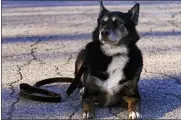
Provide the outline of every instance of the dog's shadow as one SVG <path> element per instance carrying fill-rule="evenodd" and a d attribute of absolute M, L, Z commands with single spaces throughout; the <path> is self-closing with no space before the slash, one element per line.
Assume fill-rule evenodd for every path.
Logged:
<path fill-rule="evenodd" d="M 141 96 L 141 113 L 144 119 L 145 118 L 150 118 L 154 119 L 163 118 L 168 118 L 167 113 L 172 114 L 173 114 L 172 116 L 176 117 L 174 112 L 172 112 L 181 106 L 181 80 L 172 79 L 167 77 L 162 78 L 158 77 L 159 78 L 144 79 L 139 82 L 139 88 Z M 173 113 L 168 113 L 171 112 Z M 170 118 L 170 115 L 169 116 Z"/>
<path fill-rule="evenodd" d="M 153 119 L 164 118 L 162 119 L 170 118 L 170 116 L 173 116 L 173 118 L 176 118 L 180 116 L 174 111 L 177 109 L 181 106 L 181 80 L 175 79 L 176 80 L 166 77 L 156 77 L 154 78 L 148 79 L 144 79 L 140 80 L 139 85 L 139 89 L 141 97 L 141 106 L 140 111 L 143 119 Z M 115 107 L 111 107 L 111 111 L 112 115 L 116 115 L 118 117 L 122 119 L 126 119 L 127 117 L 127 108 L 126 110 L 124 105 L 124 107 L 118 106 L 113 106 Z M 104 116 L 107 117 L 111 117 L 109 116 Z"/>
<path fill-rule="evenodd" d="M 170 118 L 170 115 L 176 118 L 180 116 L 174 111 L 177 109 L 181 106 L 181 80 L 170 78 L 166 76 L 162 76 L 160 75 L 158 76 L 147 79 L 141 79 L 139 83 L 139 89 L 141 97 L 141 106 L 140 111 L 143 118 L 144 119 L 152 119 L 165 118 Z M 114 106 L 110 108 L 105 108 L 97 107 L 96 112 L 96 117 L 99 118 L 111 118 L 126 119 L 127 117 L 127 109 L 124 107 L 126 106 L 117 105 L 119 106 Z M 77 93 L 74 93 L 73 97 Z"/>
<path fill-rule="evenodd" d="M 139 84 L 139 88 L 141 97 L 141 114 L 144 119 L 149 118 L 155 119 L 162 118 L 170 118 L 170 114 L 171 115 L 175 118 L 177 114 L 176 114 L 175 110 L 179 108 L 181 105 L 180 98 L 181 100 L 181 81 L 167 78 L 166 77 L 160 78 L 162 77 L 156 77 L 154 78 L 144 79 L 140 80 Z M 29 116 L 29 118 L 34 118 L 35 116 L 39 116 L 40 118 L 44 118 L 45 116 L 43 115 L 50 116 L 46 118 L 57 118 L 78 119 L 82 118 L 81 113 L 81 109 L 80 96 L 78 90 L 78 89 L 69 97 L 66 96 L 65 92 L 69 85 L 70 84 L 59 84 L 55 85 L 45 86 L 44 88 L 51 90 L 58 93 L 62 94 L 62 102 L 58 103 L 51 103 L 35 102 L 24 99 L 20 99 L 20 100 L 14 107 L 14 114 L 15 118 L 22 118 L 25 116 Z M 119 119 L 123 119 L 127 118 L 127 109 L 123 108 L 119 105 L 110 108 L 96 107 L 96 118 Z M 8 98 L 4 98 L 5 97 L 4 95 L 3 99 L 4 102 L 8 102 Z M 8 93 L 7 92 L 6 90 L 2 90 L 3 95 L 4 94 Z M 26 109 L 26 108 L 31 106 L 31 109 Z"/>
<path fill-rule="evenodd" d="M 158 76 L 146 79 L 141 79 L 139 83 L 139 89 L 141 97 L 141 106 L 140 111 L 143 118 L 144 119 L 152 119 L 165 118 L 163 119 L 170 118 L 172 115 L 174 119 L 180 116 L 175 112 L 181 105 L 181 80 L 170 78 L 166 76 L 162 76 L 160 75 Z M 97 118 L 111 118 L 126 119 L 128 114 L 127 115 L 127 110 L 124 105 L 123 107 L 119 105 L 118 106 L 114 106 L 110 108 L 104 108 L 98 107 L 96 111 L 96 114 Z"/>

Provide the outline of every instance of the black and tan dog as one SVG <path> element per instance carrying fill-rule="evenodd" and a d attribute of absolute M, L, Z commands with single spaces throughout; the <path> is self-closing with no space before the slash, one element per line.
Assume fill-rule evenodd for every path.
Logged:
<path fill-rule="evenodd" d="M 81 50 L 77 58 L 75 66 L 75 74 L 78 70 L 83 60 L 85 59 L 87 68 L 83 75 L 82 82 L 82 86 L 81 90 L 82 100 L 83 118 L 93 118 L 95 115 L 94 111 L 94 107 L 95 103 L 101 104 L 107 106 L 115 104 L 123 101 L 127 103 L 128 109 L 128 115 L 129 119 L 140 119 L 139 109 L 140 101 L 140 97 L 138 89 L 138 83 L 142 69 L 143 64 L 141 52 L 136 45 L 136 42 L 140 39 L 135 27 L 138 23 L 139 13 L 139 3 L 135 4 L 129 11 L 125 13 L 116 11 L 110 11 L 106 9 L 101 0 L 100 7 L 100 11 L 99 16 L 97 20 L 97 26 L 93 32 L 92 38 L 94 40 L 86 45 L 85 49 Z"/>

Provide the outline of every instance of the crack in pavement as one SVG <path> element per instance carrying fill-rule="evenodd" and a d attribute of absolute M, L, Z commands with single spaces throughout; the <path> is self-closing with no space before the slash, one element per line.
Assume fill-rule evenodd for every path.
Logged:
<path fill-rule="evenodd" d="M 67 62 L 67 64 L 69 64 L 73 57 L 72 54 L 71 54 L 68 59 Z"/>
<path fill-rule="evenodd" d="M 37 48 L 35 46 L 42 41 L 41 40 L 40 37 L 36 42 L 31 45 L 30 44 L 31 48 L 30 53 L 18 55 L 4 56 L 2 57 L 6 58 L 18 56 L 27 55 L 31 55 L 33 58 L 32 59 L 28 61 L 29 62 L 21 66 L 25 66 L 31 63 L 33 60 L 38 61 L 43 64 L 43 62 L 42 61 L 37 59 L 35 55 L 35 51 Z"/>
<path fill-rule="evenodd" d="M 35 46 L 42 41 L 39 37 L 37 41 L 34 41 L 36 42 L 29 46 L 34 47 Z"/>
<path fill-rule="evenodd" d="M 9 58 L 21 56 L 25 56 L 30 54 L 22 54 L 20 55 L 7 55 L 3 56 L 2 54 L 2 58 L 6 59 Z"/>
<path fill-rule="evenodd" d="M 28 62 L 21 66 L 23 67 L 28 65 L 31 64 L 32 61 L 36 61 L 41 63 L 39 64 L 44 64 L 46 63 L 36 58 L 35 53 L 37 52 L 35 52 L 37 48 L 38 47 L 33 47 L 35 46 L 42 41 L 41 40 L 40 38 L 39 40 L 37 40 L 34 44 L 30 45 L 31 47 L 31 49 L 29 55 L 31 55 L 33 58 L 28 61 Z"/>
<path fill-rule="evenodd" d="M 18 96 L 15 102 L 14 101 L 12 105 L 11 106 L 11 110 L 6 114 L 9 115 L 7 119 L 10 120 L 12 119 L 12 117 L 14 110 L 14 106 L 20 101 L 20 97 Z"/>
<path fill-rule="evenodd" d="M 37 48 L 33 46 L 37 45 L 41 40 L 40 38 L 39 40 L 35 42 L 35 43 L 31 45 L 32 49 L 31 48 L 30 55 L 34 58 L 31 59 L 26 63 L 22 65 L 21 66 L 17 65 L 18 70 L 17 70 L 20 77 L 18 80 L 14 81 L 9 84 L 11 90 L 10 97 L 13 97 L 14 93 L 15 95 L 15 90 L 13 84 L 17 83 L 23 79 L 23 76 L 21 72 L 22 68 L 30 64 L 31 64 L 32 61 L 37 61 L 41 63 L 44 63 L 42 61 L 38 60 L 34 54 L 36 49 Z M 8 119 L 12 119 L 12 115 L 14 111 L 14 106 L 20 101 L 20 97 L 18 96 L 17 95 L 16 101 L 12 103 L 11 108 L 10 106 L 10 111 L 7 113 L 8 117 Z"/>
<path fill-rule="evenodd" d="M 37 48 L 36 45 L 40 43 L 42 41 L 39 37 L 38 39 L 34 44 L 30 45 L 32 49 L 31 48 L 30 54 L 33 58 L 27 62 L 29 63 L 27 64 L 31 64 L 32 61 L 37 61 L 41 63 L 42 64 L 46 64 L 42 61 L 37 59 L 35 55 L 35 52 Z"/>
<path fill-rule="evenodd" d="M 56 75 L 60 76 L 64 76 L 60 73 L 62 72 L 59 72 L 59 67 L 58 66 L 54 66 L 55 68 Z"/>
<path fill-rule="evenodd" d="M 33 60 L 36 61 L 37 61 L 41 63 L 42 64 L 46 64 L 44 62 L 36 58 L 35 54 L 35 50 L 38 48 L 35 47 L 31 49 L 31 53 L 30 53 L 33 58 L 33 59 L 29 61 L 29 65 Z"/>
<path fill-rule="evenodd" d="M 170 20 L 166 21 L 171 24 L 177 28 L 181 29 L 181 27 L 172 21 Z"/>
<path fill-rule="evenodd" d="M 17 83 L 18 82 L 23 79 L 22 73 L 20 72 L 21 70 L 21 66 L 20 68 L 17 64 L 18 72 L 18 73 L 20 77 L 21 78 L 17 80 L 10 83 L 9 85 L 12 92 L 10 94 L 11 98 L 15 92 L 15 90 L 13 86 L 13 84 Z"/>
<path fill-rule="evenodd" d="M 178 16 L 176 15 L 181 14 L 181 12 L 178 12 L 173 14 L 172 13 L 171 18 L 175 18 L 175 16 Z"/>
<path fill-rule="evenodd" d="M 67 59 L 65 63 L 60 66 L 63 66 L 69 64 L 73 57 L 73 55 L 71 53 L 68 59 Z"/>
<path fill-rule="evenodd" d="M 13 84 L 17 83 L 23 79 L 23 76 L 21 72 L 21 67 L 17 65 L 18 71 L 18 73 L 20 77 L 19 79 L 11 83 L 10 82 L 10 86 L 9 84 L 11 90 L 10 97 L 13 97 L 14 93 L 15 95 L 15 90 L 13 86 Z M 17 96 L 16 101 L 12 103 L 11 108 L 10 106 L 10 111 L 7 113 L 8 117 L 7 119 L 10 120 L 8 119 L 12 119 L 12 115 L 14 110 L 14 106 L 19 102 L 20 98 L 21 97 Z"/>
<path fill-rule="evenodd" d="M 67 46 L 63 43 L 65 42 L 61 42 L 62 47 L 52 48 L 48 48 L 44 50 L 47 51 L 58 50 L 66 47 Z"/>
<path fill-rule="evenodd" d="M 73 58 L 72 54 L 71 54 L 64 64 L 60 65 L 60 67 L 63 66 L 64 66 L 70 63 L 71 59 Z M 59 70 L 59 68 L 58 66 L 54 66 L 55 68 L 56 75 L 63 76 Z"/>
<path fill-rule="evenodd" d="M 23 76 L 21 72 L 22 68 L 26 66 L 31 64 L 32 61 L 36 61 L 41 63 L 42 64 L 45 62 L 41 62 L 43 61 L 37 59 L 35 55 L 35 50 L 38 48 L 34 47 L 40 42 L 41 42 L 40 38 L 39 40 L 35 42 L 35 43 L 30 46 L 32 47 L 30 53 L 30 54 L 33 58 L 29 60 L 28 61 L 28 62 L 22 65 L 21 66 L 17 65 L 18 71 L 18 73 L 20 77 L 18 80 L 14 81 L 13 82 L 9 84 L 11 90 L 10 97 L 13 97 L 14 93 L 15 95 L 15 90 L 13 86 L 13 84 L 17 83 L 23 79 Z M 18 96 L 17 95 L 16 101 L 12 103 L 11 108 L 10 106 L 10 111 L 7 113 L 8 117 L 7 119 L 12 119 L 12 117 L 14 110 L 14 106 L 20 101 L 20 97 Z M 66 63 L 62 65 L 70 64 L 69 63 L 73 57 L 72 56 L 71 54 L 69 57 L 70 58 L 68 58 Z M 70 120 L 72 117 L 78 110 L 76 107 L 72 106 L 75 110 L 70 116 Z M 59 68 L 56 66 L 55 65 L 55 70 L 57 74 L 58 75 L 63 76 L 59 73 L 61 72 L 58 72 Z"/>
<path fill-rule="evenodd" d="M 48 48 L 44 50 L 48 52 L 49 51 L 55 50 L 58 50 L 64 47 L 59 47 L 55 48 Z"/>

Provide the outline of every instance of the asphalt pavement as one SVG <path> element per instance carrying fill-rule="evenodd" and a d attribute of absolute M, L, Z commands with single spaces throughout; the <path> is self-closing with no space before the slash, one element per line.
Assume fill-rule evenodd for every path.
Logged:
<path fill-rule="evenodd" d="M 37 102 L 24 99 L 18 96 L 19 88 L 20 83 L 25 82 L 33 85 L 36 82 L 42 79 L 53 77 L 59 77 L 63 76 L 70 77 L 74 77 L 74 65 L 77 54 L 91 39 L 91 33 L 96 25 L 96 20 L 99 10 L 99 1 L 50 1 L 2 1 L 2 119 L 81 119 L 81 109 L 80 98 L 78 90 L 73 93 L 70 97 L 66 96 L 65 92 L 69 84 L 53 84 L 44 87 L 55 92 L 61 93 L 63 97 L 63 101 L 59 103 L 49 103 Z M 123 12 L 126 12 L 137 2 L 141 4 L 139 22 L 137 29 L 140 34 L 141 38 L 137 44 L 143 53 L 144 63 L 144 67 L 139 84 L 139 88 L 141 96 L 141 113 L 143 118 L 162 119 L 181 119 L 181 25 L 181 1 L 128 1 L 123 2 L 117 1 L 106 1 L 105 6 L 111 10 L 119 10 Z M 122 119 L 127 118 L 127 113 L 126 109 L 119 106 L 107 108 L 97 107 L 96 110 L 96 117 L 104 119 Z"/>

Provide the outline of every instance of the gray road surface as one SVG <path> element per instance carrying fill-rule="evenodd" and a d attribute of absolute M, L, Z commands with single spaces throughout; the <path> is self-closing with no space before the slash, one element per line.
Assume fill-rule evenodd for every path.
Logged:
<path fill-rule="evenodd" d="M 65 91 L 69 84 L 55 84 L 44 87 L 57 92 L 63 94 L 63 102 L 59 103 L 48 103 L 36 102 L 24 99 L 18 97 L 19 90 L 18 85 L 22 82 L 33 84 L 39 80 L 47 78 L 64 76 L 73 77 L 75 59 L 79 50 L 85 46 L 85 44 L 91 40 L 91 33 L 95 26 L 99 10 L 99 2 L 79 2 L 53 1 L 49 2 L 27 1 L 3 1 L 2 4 L 2 118 L 7 119 L 37 119 L 76 119 L 81 118 L 81 108 L 79 95 L 77 91 L 69 97 L 65 97 Z M 141 113 L 144 118 L 165 119 L 181 119 L 181 25 L 181 1 L 169 2 L 156 2 L 142 1 L 141 4 L 139 24 L 137 28 L 141 36 L 141 38 L 137 45 L 143 50 L 144 63 L 144 67 L 139 85 L 142 100 L 141 107 Z M 96 117 L 99 118 L 112 119 L 110 118 L 118 119 L 127 117 L 126 109 L 116 106 L 118 107 L 106 108 L 96 108 Z M 105 3 L 108 9 L 115 10 L 119 10 L 125 12 L 135 4 L 135 1 L 128 1 L 124 2 L 114 1 L 107 1 Z"/>

